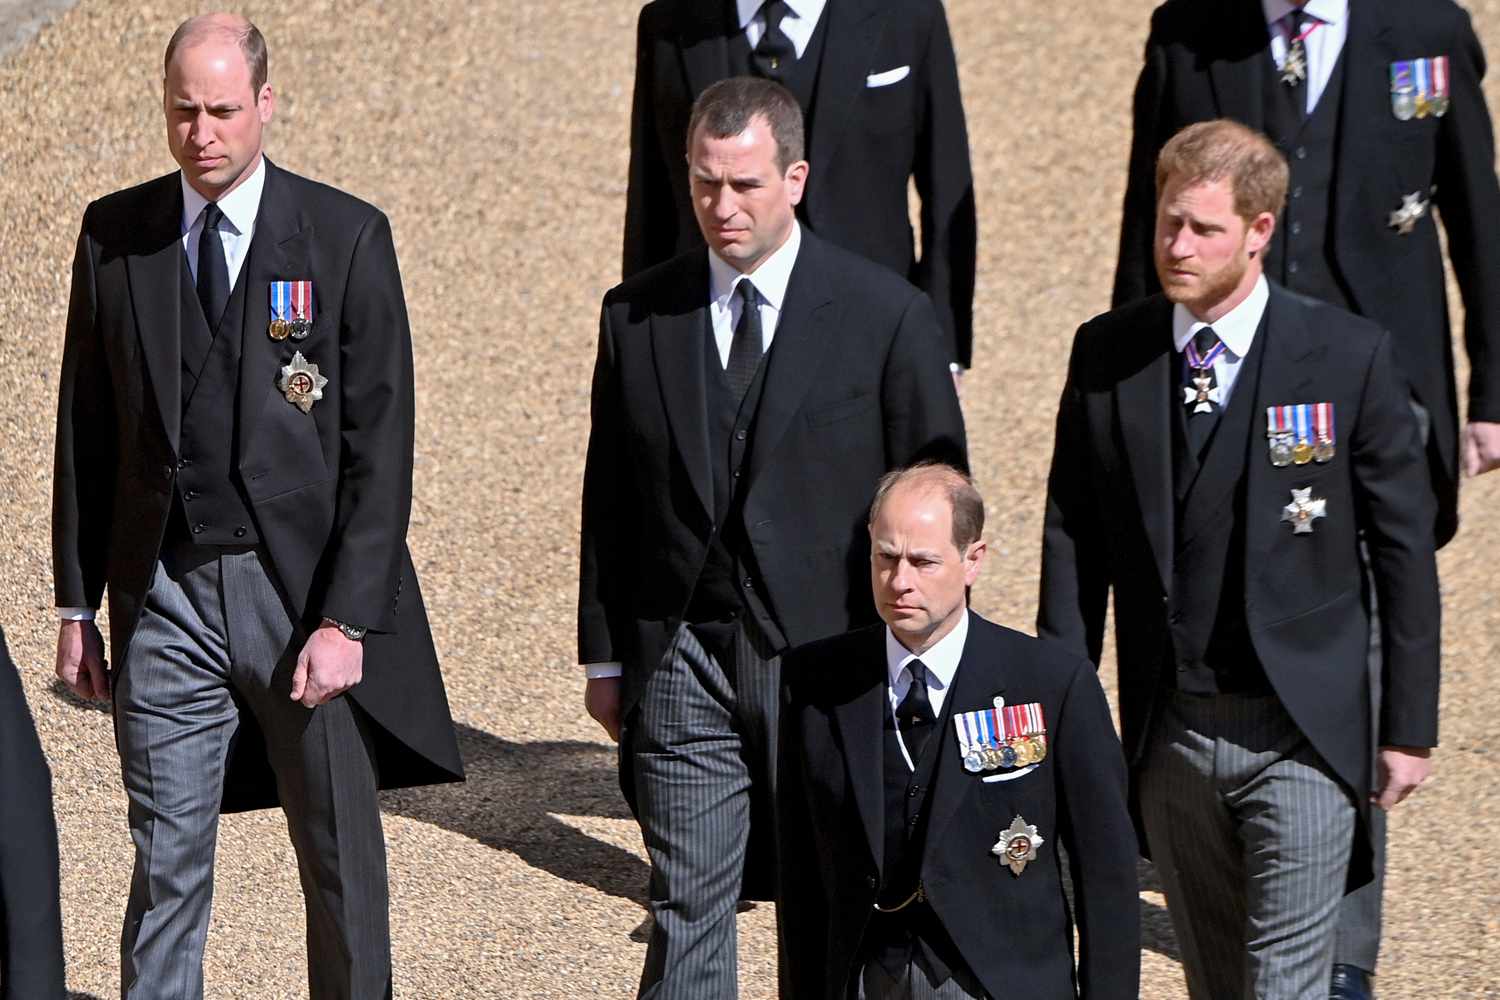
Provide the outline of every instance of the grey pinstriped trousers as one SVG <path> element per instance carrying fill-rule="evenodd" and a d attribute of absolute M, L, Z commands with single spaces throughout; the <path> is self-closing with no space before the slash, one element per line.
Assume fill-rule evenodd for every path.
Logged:
<path fill-rule="evenodd" d="M 731 1000 L 737 995 L 736 914 L 747 848 L 753 796 L 763 803 L 774 802 L 780 660 L 742 625 L 734 628 L 734 664 L 725 664 L 704 648 L 688 626 L 680 627 L 660 665 L 647 680 L 628 736 L 640 824 L 651 864 L 650 911 L 654 919 L 639 990 L 642 1000 Z"/>
<path fill-rule="evenodd" d="M 918 964 L 909 963 L 900 979 L 893 979 L 878 962 L 872 961 L 866 964 L 857 978 L 857 987 L 852 992 L 855 1000 L 986 1000 L 987 994 L 969 994 L 954 978 L 949 978 L 940 985 L 934 986 Z"/>
<path fill-rule="evenodd" d="M 114 686 L 114 705 L 135 862 L 121 943 L 123 1000 L 202 1000 L 202 958 L 210 914 L 216 836 L 226 760 L 239 730 L 240 712 L 251 711 L 263 732 L 298 861 L 306 905 L 310 997 L 314 1000 L 378 1000 L 391 994 L 385 855 L 368 734 L 346 697 L 310 710 L 289 699 L 291 676 L 303 639 L 256 548 L 201 547 L 169 538 L 150 587 L 125 669 Z"/>
<path fill-rule="evenodd" d="M 1174 693 L 1166 701 L 1138 778 L 1139 797 L 1149 846 L 1163 885 L 1193 1000 L 1325 1000 L 1328 994 L 1336 931 L 1335 916 L 1342 898 L 1356 824 L 1355 803 L 1274 696 L 1221 695 L 1204 697 Z"/>

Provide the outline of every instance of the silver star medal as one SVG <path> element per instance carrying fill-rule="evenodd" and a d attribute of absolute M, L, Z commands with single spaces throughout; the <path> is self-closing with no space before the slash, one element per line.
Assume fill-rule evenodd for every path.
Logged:
<path fill-rule="evenodd" d="M 320 374 L 318 365 L 307 361 L 300 351 L 296 351 L 290 363 L 281 368 L 281 374 L 277 384 L 279 389 L 283 392 L 287 401 L 298 407 L 304 413 L 310 413 L 313 403 L 323 398 L 322 390 L 330 380 Z"/>
<path fill-rule="evenodd" d="M 1402 195 L 1402 206 L 1389 214 L 1388 225 L 1402 235 L 1410 234 L 1419 220 L 1427 214 L 1430 202 L 1422 197 L 1421 191 Z"/>
<path fill-rule="evenodd" d="M 1193 387 L 1183 386 L 1185 404 L 1193 406 L 1192 413 L 1212 412 L 1212 404 L 1221 404 L 1221 392 L 1220 387 L 1210 385 L 1211 375 L 1205 369 L 1202 374 L 1192 376 Z"/>
<path fill-rule="evenodd" d="M 1300 489 L 1291 489 L 1292 501 L 1283 508 L 1281 521 L 1293 524 L 1293 534 L 1313 533 L 1313 521 L 1326 516 L 1326 498 L 1311 498 L 1312 487 Z"/>
<path fill-rule="evenodd" d="M 1017 815 L 1008 829 L 1001 832 L 996 843 L 991 849 L 991 853 L 1008 865 L 1014 876 L 1020 876 L 1028 863 L 1037 859 L 1037 848 L 1045 842 L 1037 833 L 1037 827 L 1026 823 L 1021 816 Z"/>

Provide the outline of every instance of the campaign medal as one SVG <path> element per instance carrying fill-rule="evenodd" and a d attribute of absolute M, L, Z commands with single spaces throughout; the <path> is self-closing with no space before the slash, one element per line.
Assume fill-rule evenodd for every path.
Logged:
<path fill-rule="evenodd" d="M 1438 56 L 1430 60 L 1431 66 L 1432 94 L 1429 100 L 1429 106 L 1433 115 L 1439 117 L 1445 115 L 1450 106 L 1450 94 L 1449 61 L 1447 56 Z"/>
<path fill-rule="evenodd" d="M 286 339 L 291 331 L 289 320 L 291 295 L 289 282 L 273 280 L 270 284 L 270 298 L 271 316 L 268 333 L 272 340 L 280 342 Z"/>
<path fill-rule="evenodd" d="M 1190 413 L 1212 412 L 1215 405 L 1222 405 L 1221 389 L 1214 384 L 1213 363 L 1228 350 L 1223 341 L 1219 341 L 1204 355 L 1199 354 L 1195 345 L 1190 339 L 1184 348 L 1184 359 L 1190 370 L 1189 377 L 1192 385 L 1183 387 L 1185 405 L 1191 408 Z"/>
<path fill-rule="evenodd" d="M 1314 460 L 1320 464 L 1330 461 L 1335 455 L 1334 407 L 1331 402 L 1314 403 L 1314 420 L 1316 435 L 1313 454 Z"/>
<path fill-rule="evenodd" d="M 1292 427 L 1291 406 L 1269 406 L 1267 410 L 1267 434 L 1270 462 L 1278 468 L 1292 464 L 1293 458 L 1294 433 Z"/>
<path fill-rule="evenodd" d="M 1421 190 L 1402 196 L 1402 205 L 1389 213 L 1388 226 L 1396 230 L 1399 235 L 1409 235 L 1414 229 L 1418 221 L 1426 215 L 1430 206 L 1430 201 L 1423 198 Z"/>
<path fill-rule="evenodd" d="M 1310 409 L 1309 404 L 1296 404 L 1292 407 L 1295 424 L 1296 440 L 1292 450 L 1292 460 L 1297 465 L 1305 465 L 1312 461 L 1314 453 L 1310 423 Z"/>
<path fill-rule="evenodd" d="M 291 337 L 295 340 L 303 340 L 309 335 L 312 324 L 312 283 L 309 279 L 290 282 L 291 293 L 292 317 L 290 327 Z"/>
<path fill-rule="evenodd" d="M 1008 769 L 1039 762 L 1045 755 L 1045 722 L 1040 702 L 1007 706 L 1003 697 L 995 696 L 993 708 L 955 713 L 953 720 L 963 766 L 970 773 Z"/>
<path fill-rule="evenodd" d="M 1027 824 L 1021 816 L 1017 815 L 1008 829 L 1001 831 L 998 839 L 991 849 L 991 853 L 1007 865 L 1015 876 L 1020 876 L 1028 863 L 1037 859 L 1037 849 L 1046 841 L 1039 836 L 1035 825 Z"/>
<path fill-rule="evenodd" d="M 1390 64 L 1392 112 L 1399 121 L 1409 121 L 1417 115 L 1417 95 L 1411 61 L 1398 61 Z"/>
<path fill-rule="evenodd" d="M 1312 487 L 1298 489 L 1291 489 L 1292 501 L 1284 507 L 1280 521 L 1292 523 L 1294 534 L 1310 534 L 1313 530 L 1313 521 L 1326 516 L 1326 498 L 1311 498 Z"/>
<path fill-rule="evenodd" d="M 1416 118 L 1421 119 L 1432 115 L 1430 73 L 1430 61 L 1426 59 L 1417 59 L 1412 61 L 1416 92 Z"/>
<path fill-rule="evenodd" d="M 329 380 L 320 374 L 318 365 L 307 361 L 300 351 L 296 351 L 290 363 L 281 368 L 281 374 L 277 384 L 288 402 L 296 406 L 304 413 L 309 413 L 314 403 L 324 398 L 322 391 Z"/>

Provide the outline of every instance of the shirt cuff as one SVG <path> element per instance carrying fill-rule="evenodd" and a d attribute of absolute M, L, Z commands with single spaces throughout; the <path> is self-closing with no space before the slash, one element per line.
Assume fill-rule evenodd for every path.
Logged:
<path fill-rule="evenodd" d="M 58 606 L 56 610 L 60 619 L 66 621 L 90 621 L 95 619 L 96 609 L 84 607 Z"/>
<path fill-rule="evenodd" d="M 584 664 L 586 679 L 590 680 L 621 677 L 623 671 L 621 662 L 616 661 Z"/>

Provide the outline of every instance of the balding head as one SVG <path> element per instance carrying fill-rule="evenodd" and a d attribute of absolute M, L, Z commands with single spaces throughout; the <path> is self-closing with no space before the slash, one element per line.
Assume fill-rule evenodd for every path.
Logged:
<path fill-rule="evenodd" d="M 947 500 L 952 512 L 952 538 L 955 548 L 962 553 L 982 536 L 984 521 L 984 503 L 971 478 L 952 466 L 937 462 L 924 462 L 889 472 L 878 481 L 868 520 L 873 524 L 879 516 L 880 508 L 893 493 L 911 491 L 925 495 L 940 496 Z"/>
<path fill-rule="evenodd" d="M 169 41 L 164 58 L 164 76 L 169 76 L 173 59 L 177 52 L 210 41 L 227 42 L 239 47 L 249 71 L 252 91 L 258 95 L 268 78 L 268 50 L 263 36 L 253 23 L 241 15 L 221 12 L 202 15 L 190 18 L 180 24 Z"/>

